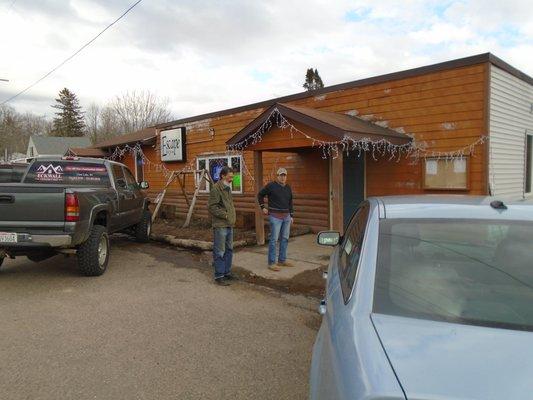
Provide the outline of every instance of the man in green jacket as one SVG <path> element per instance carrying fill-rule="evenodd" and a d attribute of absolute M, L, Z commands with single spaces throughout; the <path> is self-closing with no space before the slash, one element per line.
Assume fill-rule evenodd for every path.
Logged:
<path fill-rule="evenodd" d="M 211 189 L 208 204 L 208 209 L 212 219 L 212 225 L 214 234 L 213 251 L 213 262 L 215 271 L 214 276 L 216 283 L 222 286 L 229 286 L 228 281 L 234 279 L 231 273 L 232 258 L 233 250 L 233 229 L 236 219 L 236 214 L 232 196 L 231 187 L 233 176 L 233 171 L 230 167 L 224 166 L 220 172 L 220 179 Z"/>

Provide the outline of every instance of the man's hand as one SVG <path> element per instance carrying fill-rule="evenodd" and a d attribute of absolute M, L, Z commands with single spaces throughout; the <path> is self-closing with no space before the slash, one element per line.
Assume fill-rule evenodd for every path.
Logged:
<path fill-rule="evenodd" d="M 291 224 L 291 225 L 294 224 L 294 218 L 292 217 L 290 218 Z"/>
<path fill-rule="evenodd" d="M 262 211 L 264 215 L 268 215 L 268 209 L 266 208 L 262 208 Z"/>

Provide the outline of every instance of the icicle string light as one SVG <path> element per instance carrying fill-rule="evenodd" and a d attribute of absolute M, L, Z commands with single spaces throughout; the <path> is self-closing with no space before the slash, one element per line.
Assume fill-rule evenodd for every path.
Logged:
<path fill-rule="evenodd" d="M 377 160 L 379 156 L 383 156 L 388 155 L 388 161 L 396 160 L 398 162 L 404 157 L 414 159 L 415 164 L 421 158 L 430 158 L 443 159 L 450 161 L 459 158 L 463 158 L 474 153 L 475 147 L 486 142 L 489 136 L 482 136 L 472 143 L 459 149 L 452 151 L 434 151 L 428 150 L 424 147 L 419 145 L 414 141 L 406 144 L 395 144 L 386 139 L 374 140 L 370 138 L 362 138 L 358 139 L 345 135 L 341 140 L 335 141 L 324 141 L 313 137 L 302 131 L 288 121 L 276 107 L 272 111 L 264 122 L 255 132 L 239 142 L 228 147 L 233 150 L 244 151 L 248 146 L 257 144 L 262 141 L 264 134 L 274 127 L 284 130 L 288 129 L 292 139 L 294 133 L 298 133 L 311 141 L 312 147 L 318 147 L 322 154 L 322 158 L 336 158 L 343 153 L 358 152 L 359 157 L 364 152 L 370 153 L 373 159 Z"/>

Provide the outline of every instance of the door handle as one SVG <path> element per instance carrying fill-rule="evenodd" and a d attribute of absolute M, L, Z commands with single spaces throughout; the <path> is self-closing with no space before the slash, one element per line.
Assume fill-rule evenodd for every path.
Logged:
<path fill-rule="evenodd" d="M 324 314 L 325 316 L 327 308 L 326 305 L 326 300 L 324 299 L 322 299 L 318 307 L 318 313 L 323 316 Z"/>
<path fill-rule="evenodd" d="M 9 195 L 0 195 L 0 203 L 8 203 L 6 204 L 14 203 L 15 201 L 15 196 Z"/>

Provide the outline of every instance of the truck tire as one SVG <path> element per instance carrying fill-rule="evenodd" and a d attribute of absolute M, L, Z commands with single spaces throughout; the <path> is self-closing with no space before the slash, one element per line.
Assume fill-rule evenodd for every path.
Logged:
<path fill-rule="evenodd" d="M 78 268 L 81 273 L 86 276 L 100 276 L 105 272 L 109 261 L 110 248 L 109 237 L 106 228 L 100 225 L 94 225 L 91 229 L 88 239 L 80 245 L 77 251 L 78 264 Z"/>
<path fill-rule="evenodd" d="M 141 220 L 134 228 L 134 234 L 137 241 L 143 243 L 149 242 L 151 231 L 151 214 L 149 210 L 144 210 Z"/>

